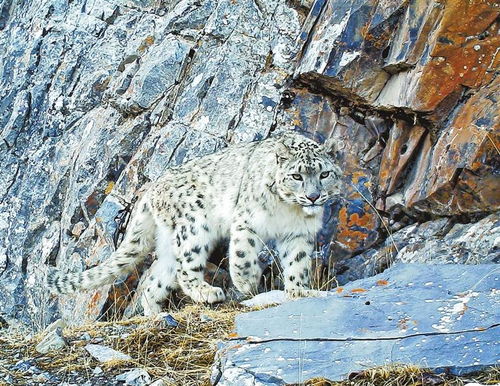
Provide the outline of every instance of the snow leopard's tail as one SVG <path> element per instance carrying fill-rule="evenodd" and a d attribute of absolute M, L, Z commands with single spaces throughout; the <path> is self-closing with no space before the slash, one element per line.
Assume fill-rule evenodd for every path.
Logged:
<path fill-rule="evenodd" d="M 146 255 L 151 252 L 155 245 L 156 226 L 150 211 L 146 203 L 140 202 L 136 212 L 133 217 L 124 239 L 117 250 L 104 263 L 83 272 L 71 273 L 66 273 L 56 270 L 49 272 L 47 279 L 47 283 L 50 291 L 54 293 L 66 294 L 81 290 L 93 289 L 111 283 L 122 274 L 132 271 L 139 263 L 143 261 Z"/>

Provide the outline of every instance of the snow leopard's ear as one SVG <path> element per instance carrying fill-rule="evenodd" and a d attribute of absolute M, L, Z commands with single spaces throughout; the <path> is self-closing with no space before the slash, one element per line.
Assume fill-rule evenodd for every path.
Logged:
<path fill-rule="evenodd" d="M 283 163 L 281 162 L 285 161 L 291 157 L 291 150 L 292 138 L 286 134 L 284 134 L 276 144 L 275 153 L 276 151 L 276 159 L 278 164 Z"/>
<path fill-rule="evenodd" d="M 323 150 L 324 153 L 332 157 L 336 157 L 338 149 L 337 143 L 337 139 L 332 137 L 330 137 L 324 142 L 322 146 Z"/>

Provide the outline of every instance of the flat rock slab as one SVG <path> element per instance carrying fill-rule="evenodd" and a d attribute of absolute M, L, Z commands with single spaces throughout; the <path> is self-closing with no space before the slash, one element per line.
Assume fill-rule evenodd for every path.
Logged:
<path fill-rule="evenodd" d="M 218 368 L 214 372 L 212 383 L 219 385 L 242 384 L 262 385 L 300 383 L 315 377 L 322 377 L 335 381 L 345 379 L 351 372 L 392 363 L 411 364 L 440 371 L 445 370 L 458 375 L 500 364 L 500 292 L 499 288 L 500 266 L 491 264 L 479 265 L 450 265 L 398 264 L 376 276 L 356 281 L 334 291 L 327 297 L 302 299 L 264 310 L 240 315 L 236 321 L 237 338 L 227 342 L 219 352 Z"/>

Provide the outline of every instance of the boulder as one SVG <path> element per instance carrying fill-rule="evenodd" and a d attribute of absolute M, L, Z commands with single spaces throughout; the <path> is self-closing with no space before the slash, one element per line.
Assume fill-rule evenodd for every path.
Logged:
<path fill-rule="evenodd" d="M 500 298 L 498 288 L 498 266 L 489 264 L 479 265 L 459 265 L 404 264 L 400 263 L 374 277 L 353 282 L 323 298 L 309 298 L 288 302 L 276 307 L 239 315 L 236 319 L 236 337 L 225 343 L 218 353 L 218 359 L 212 378 L 213 385 L 253 384 L 264 385 L 300 384 L 317 376 L 333 381 L 345 380 L 350 373 L 393 363 L 407 364 L 455 374 L 463 374 L 499 364 L 500 345 L 498 341 Z"/>

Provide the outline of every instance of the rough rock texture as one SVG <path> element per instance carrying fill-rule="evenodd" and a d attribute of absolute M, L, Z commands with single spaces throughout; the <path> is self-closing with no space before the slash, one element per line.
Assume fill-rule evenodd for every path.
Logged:
<path fill-rule="evenodd" d="M 311 100 L 309 104 L 297 103 L 295 124 L 312 131 L 337 137 L 345 146 L 341 153 L 345 166 L 350 203 L 340 209 L 337 247 L 351 254 L 359 245 L 363 250 L 374 238 L 370 235 L 380 226 L 373 209 L 356 203 L 356 210 L 352 209 L 355 196 L 374 201 L 376 208 L 389 213 L 397 205 L 411 212 L 423 212 L 448 216 L 498 210 L 500 204 L 498 167 L 499 151 L 499 111 L 497 107 L 499 56 L 499 7 L 496 1 L 472 1 L 468 2 L 413 0 L 409 2 L 357 0 L 347 1 L 316 1 L 299 38 L 304 43 L 302 54 L 295 72 L 296 82 L 317 92 L 301 98 Z M 362 178 L 363 188 L 359 186 L 358 178 Z"/>
<path fill-rule="evenodd" d="M 138 276 L 125 277 L 121 286 L 62 298 L 57 302 L 48 295 L 42 283 L 49 265 L 68 270 L 82 270 L 107 258 L 121 239 L 130 211 L 143 183 L 153 180 L 168 167 L 236 142 L 263 139 L 273 131 L 296 129 L 307 131 L 319 140 L 331 135 L 339 140 L 339 159 L 345 171 L 345 200 L 331 204 L 318 243 L 319 258 L 346 259 L 384 242 L 389 217 L 401 226 L 433 216 L 459 216 L 461 222 L 473 221 L 500 208 L 498 164 L 500 143 L 497 101 L 499 90 L 499 7 L 495 0 L 448 1 L 338 0 L 295 1 L 277 0 L 178 0 L 167 2 L 147 0 L 96 0 L 8 1 L 0 2 L 0 291 L 0 312 L 40 329 L 59 314 L 74 323 L 98 317 L 108 308 L 124 308 Z"/>
<path fill-rule="evenodd" d="M 335 263 L 337 282 L 342 285 L 350 281 L 371 276 L 380 272 L 395 262 L 411 262 L 435 264 L 475 264 L 500 263 L 500 216 L 495 213 L 475 223 L 469 224 L 454 224 L 450 219 L 446 218 L 408 226 L 393 234 L 385 240 L 383 244 L 375 248 L 371 248 L 358 255 L 348 259 L 340 260 Z"/>
<path fill-rule="evenodd" d="M 264 138 L 272 128 L 281 92 L 294 64 L 290 58 L 296 53 L 295 40 L 304 16 L 284 1 L 186 1 L 164 3 L 153 1 L 54 1 L 2 2 L 0 45 L 2 54 L 0 126 L 3 140 L 0 144 L 0 198 L 0 311 L 40 327 L 52 318 L 56 306 L 42 286 L 47 265 L 57 265 L 63 269 L 83 269 L 107 258 L 120 238 L 131 202 L 143 183 L 156 178 L 167 167 L 215 150 L 232 142 Z M 62 299 L 58 306 L 63 316 L 75 322 L 97 317 L 106 303 L 108 287 L 100 291 Z"/>
<path fill-rule="evenodd" d="M 500 363 L 500 345 L 498 341 L 500 310 L 500 295 L 498 289 L 498 265 L 444 265 L 398 264 L 379 275 L 354 282 L 325 298 L 311 298 L 288 302 L 277 307 L 239 315 L 236 322 L 237 337 L 226 344 L 219 352 L 219 362 L 213 374 L 212 383 L 219 385 L 273 385 L 300 384 L 313 377 L 323 377 L 333 381 L 345 379 L 351 372 L 392 363 L 409 364 L 457 374 L 462 374 Z"/>

